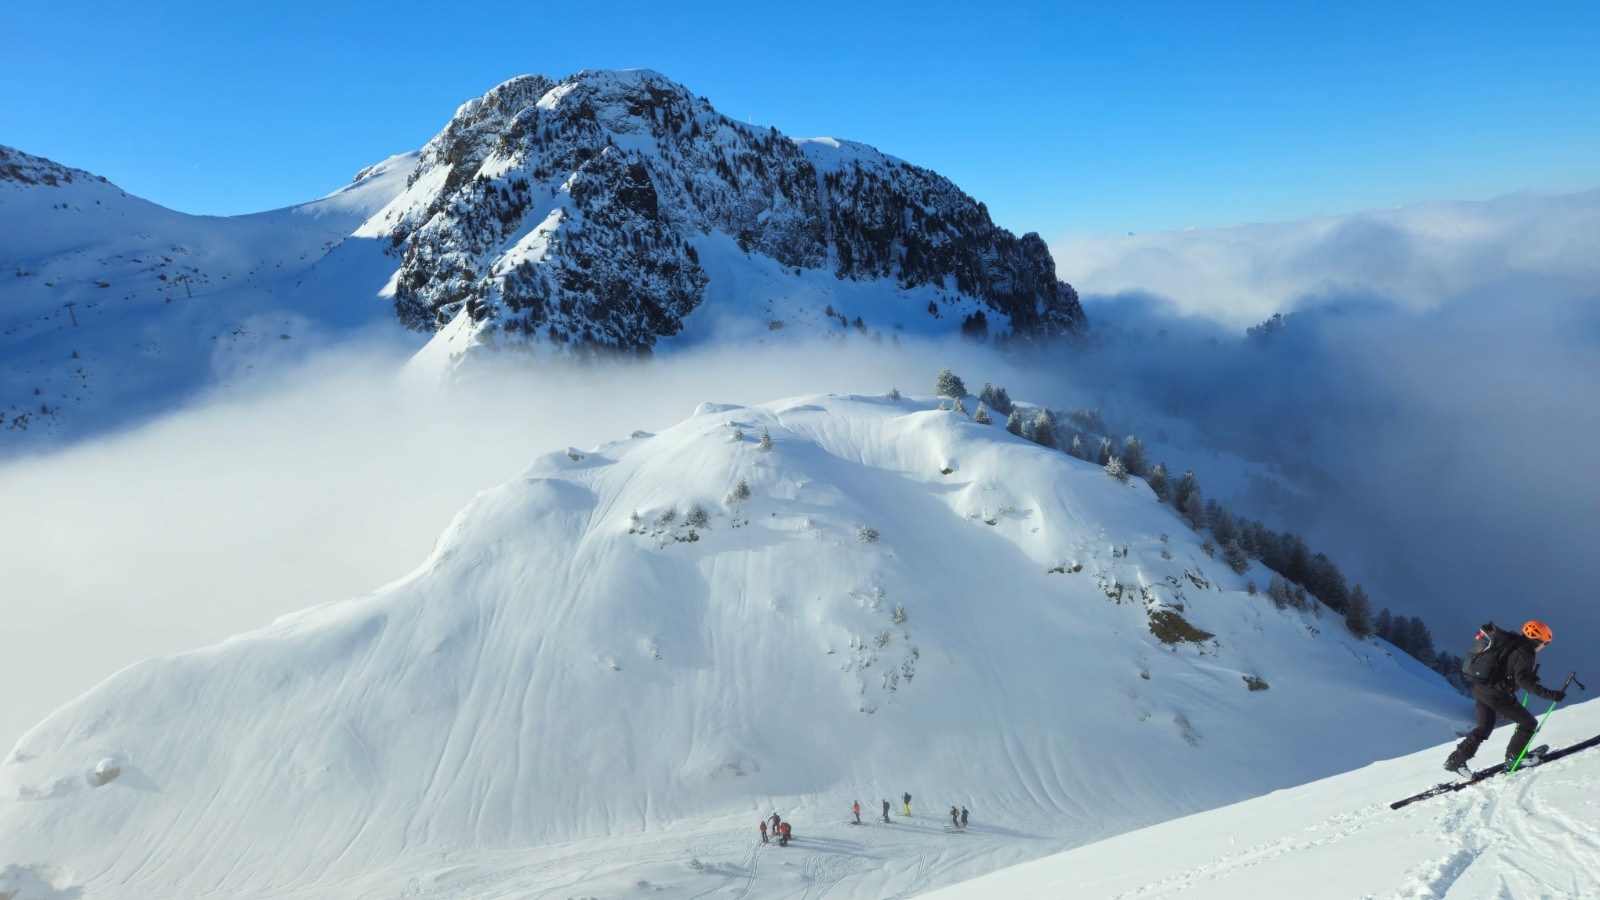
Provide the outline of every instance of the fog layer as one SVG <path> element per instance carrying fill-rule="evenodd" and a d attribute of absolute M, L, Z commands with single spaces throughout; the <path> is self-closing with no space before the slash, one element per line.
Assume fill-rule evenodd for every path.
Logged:
<path fill-rule="evenodd" d="M 1284 479 L 1241 479 L 1213 470 L 1207 495 L 1274 525 L 1301 533 L 1373 594 L 1374 603 L 1426 619 L 1440 648 L 1460 654 L 1478 624 L 1488 617 L 1510 625 L 1538 617 L 1554 626 L 1558 639 L 1541 658 L 1554 681 L 1584 664 L 1600 635 L 1590 562 L 1600 531 L 1600 470 L 1592 462 L 1600 434 L 1600 200 L 1595 192 L 1561 197 L 1518 196 L 1485 203 L 1440 204 L 1387 213 L 1100 242 L 1088 282 L 1116 288 L 1084 298 L 1101 340 L 1063 365 L 1062 387 L 1097 399 L 1110 420 L 1132 430 L 1170 428 L 1175 420 L 1194 428 L 1196 452 L 1181 454 L 1207 487 L 1209 449 L 1242 454 L 1281 474 Z M 1282 327 L 1248 340 L 1243 328 L 1279 312 L 1293 312 Z M 1067 272 L 1077 243 L 1057 248 Z M 1288 494 L 1266 488 L 1285 481 L 1296 489 Z"/>

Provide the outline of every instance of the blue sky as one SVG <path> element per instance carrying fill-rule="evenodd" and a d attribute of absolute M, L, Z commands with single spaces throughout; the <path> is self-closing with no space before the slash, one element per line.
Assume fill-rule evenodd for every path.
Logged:
<path fill-rule="evenodd" d="M 8 11 L 0 55 L 0 143 L 102 174 L 133 193 L 185 212 L 231 214 L 284 206 L 330 192 L 367 164 L 424 145 L 462 102 L 519 73 L 562 76 L 584 68 L 650 67 L 680 82 L 725 113 L 797 135 L 856 139 L 949 176 L 1016 232 L 1116 234 L 1300 218 L 1440 199 L 1479 199 L 1521 190 L 1560 192 L 1600 186 L 1600 5 L 1592 2 L 1504 3 L 946 3 L 671 4 L 617 0 L 603 4 L 395 3 L 30 3 Z"/>

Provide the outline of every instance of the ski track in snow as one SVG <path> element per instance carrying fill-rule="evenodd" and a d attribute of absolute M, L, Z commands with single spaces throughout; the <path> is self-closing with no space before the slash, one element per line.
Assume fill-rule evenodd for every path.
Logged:
<path fill-rule="evenodd" d="M 1303 828 L 1283 838 L 1254 845 L 1207 864 L 1118 895 L 1126 898 L 1156 896 L 1179 896 L 1207 882 L 1222 881 L 1236 874 L 1239 870 L 1274 861 L 1284 856 L 1335 843 L 1357 834 L 1378 821 L 1383 808 L 1374 806 L 1350 813 L 1345 813 Z"/>
<path fill-rule="evenodd" d="M 1571 868 L 1573 860 L 1600 857 L 1600 831 L 1590 818 L 1571 816 L 1560 807 L 1562 798 L 1570 797 L 1570 779 L 1562 779 L 1561 761 L 1529 773 L 1534 776 L 1475 792 L 1435 819 L 1438 833 L 1447 836 L 1452 849 L 1442 857 L 1416 867 L 1402 896 L 1411 900 L 1432 900 L 1454 896 L 1481 896 L 1492 886 L 1497 895 L 1511 897 L 1564 895 L 1552 881 L 1552 874 Z M 1574 883 L 1568 896 L 1581 896 L 1583 888 Z"/>

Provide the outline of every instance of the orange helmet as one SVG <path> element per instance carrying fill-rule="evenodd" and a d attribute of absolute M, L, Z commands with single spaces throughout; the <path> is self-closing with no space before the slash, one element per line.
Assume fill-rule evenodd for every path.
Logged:
<path fill-rule="evenodd" d="M 1544 643 L 1548 643 L 1554 638 L 1550 627 L 1540 621 L 1530 620 L 1522 628 L 1522 633 L 1532 639 Z"/>

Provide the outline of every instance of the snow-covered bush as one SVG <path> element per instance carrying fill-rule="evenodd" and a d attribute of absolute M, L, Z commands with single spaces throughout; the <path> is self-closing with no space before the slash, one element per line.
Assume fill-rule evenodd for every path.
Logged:
<path fill-rule="evenodd" d="M 693 528 L 708 528 L 711 523 L 709 514 L 700 503 L 694 503 L 687 512 L 685 519 L 686 524 Z"/>

